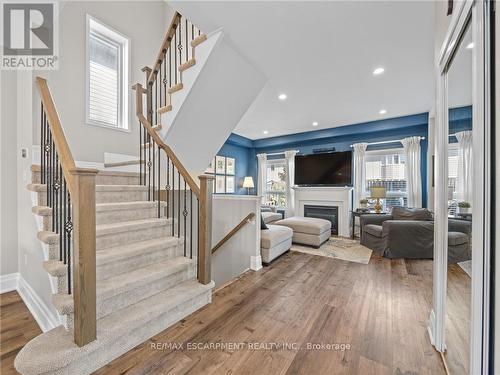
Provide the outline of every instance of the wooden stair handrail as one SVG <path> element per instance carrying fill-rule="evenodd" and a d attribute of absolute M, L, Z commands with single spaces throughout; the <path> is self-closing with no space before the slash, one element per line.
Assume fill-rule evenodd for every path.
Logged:
<path fill-rule="evenodd" d="M 47 121 L 52 133 L 54 143 L 68 187 L 70 194 L 75 194 L 76 189 L 74 185 L 74 178 L 70 171 L 76 168 L 75 163 L 73 158 L 64 133 L 56 108 L 49 88 L 46 79 L 38 76 L 36 80 L 42 104 L 47 117 Z"/>
<path fill-rule="evenodd" d="M 96 301 L 96 223 L 95 200 L 95 180 L 98 170 L 87 168 L 80 168 L 76 166 L 69 147 L 49 88 L 46 79 L 39 77 L 35 77 L 44 111 L 58 158 L 71 198 L 73 208 L 72 212 L 73 228 L 73 291 L 74 313 L 74 329 L 73 334 L 75 343 L 81 347 L 95 340 L 97 332 Z M 44 151 L 44 145 L 40 144 L 42 155 Z"/>
<path fill-rule="evenodd" d="M 159 51 L 157 55 L 156 59 L 152 65 L 152 69 L 149 73 L 149 76 L 147 80 L 148 84 L 152 83 L 154 80 L 162 61 L 163 61 L 164 51 L 168 51 L 170 47 L 170 42 L 173 36 L 176 31 L 178 24 L 182 16 L 179 12 L 176 12 L 173 18 L 166 34 L 163 40 Z"/>
<path fill-rule="evenodd" d="M 213 247 L 211 252 L 214 253 L 221 247 L 231 238 L 245 225 L 251 222 L 251 221 L 255 216 L 255 212 L 254 214 L 253 212 L 249 214 L 236 225 L 230 232 Z"/>
<path fill-rule="evenodd" d="M 160 148 L 163 149 L 174 165 L 180 173 L 190 188 L 199 200 L 201 196 L 200 189 L 198 185 L 183 165 L 169 146 L 165 144 L 163 140 L 153 128 L 151 124 L 148 120 L 143 114 L 143 100 L 142 102 L 143 89 L 141 84 L 137 83 L 134 87 L 136 94 L 136 114 L 139 120 L 149 134 Z"/>

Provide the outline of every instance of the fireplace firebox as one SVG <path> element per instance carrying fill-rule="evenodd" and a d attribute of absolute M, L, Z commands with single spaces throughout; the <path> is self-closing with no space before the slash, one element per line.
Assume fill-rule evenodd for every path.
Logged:
<path fill-rule="evenodd" d="M 330 221 L 332 225 L 331 228 L 331 235 L 338 235 L 338 206 L 331 206 L 309 205 L 304 205 L 304 217 L 310 217 L 324 219 Z"/>

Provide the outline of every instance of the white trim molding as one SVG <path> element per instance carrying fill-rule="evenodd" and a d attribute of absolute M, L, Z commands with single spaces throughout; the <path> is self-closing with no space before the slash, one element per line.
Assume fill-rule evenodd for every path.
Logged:
<path fill-rule="evenodd" d="M 18 287 L 19 273 L 10 273 L 12 274 L 1 275 L 0 278 L 0 294 L 1 294 L 12 291 L 17 290 Z"/>
<path fill-rule="evenodd" d="M 19 275 L 18 282 L 18 293 L 44 333 L 60 325 L 61 324 L 56 313 L 53 313 L 24 279 L 21 275 Z"/>
<path fill-rule="evenodd" d="M 470 374 L 479 375 L 490 373 L 491 365 L 489 358 L 490 312 L 491 214 L 491 143 L 490 94 L 489 23 L 489 3 L 483 0 L 467 0 L 457 3 L 440 55 L 437 71 L 437 80 L 438 88 L 435 150 L 436 156 L 435 226 L 434 261 L 433 305 L 429 321 L 429 334 L 437 350 L 442 352 L 446 350 L 445 331 L 448 252 L 447 240 L 448 224 L 447 210 L 448 128 L 448 72 L 465 31 L 470 27 L 474 47 L 472 53 L 472 106 L 473 110 L 474 198 L 472 203 L 474 219 L 472 225 L 472 258 L 470 355 Z"/>
<path fill-rule="evenodd" d="M 256 256 L 251 256 L 250 259 L 250 269 L 256 271 L 260 270 L 263 266 L 262 265 L 262 260 L 260 255 Z"/>

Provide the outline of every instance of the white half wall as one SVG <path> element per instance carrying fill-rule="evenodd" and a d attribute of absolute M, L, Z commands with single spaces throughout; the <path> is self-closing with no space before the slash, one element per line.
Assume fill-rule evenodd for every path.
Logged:
<path fill-rule="evenodd" d="M 215 281 L 216 287 L 226 283 L 249 269 L 256 270 L 262 268 L 262 263 L 260 259 L 260 197 L 254 196 L 226 195 L 219 195 L 213 195 L 213 211 L 212 246 L 214 246 L 223 238 L 244 218 L 251 212 L 255 213 L 256 215 L 252 222 L 244 226 L 227 242 L 212 255 L 212 279 Z"/>

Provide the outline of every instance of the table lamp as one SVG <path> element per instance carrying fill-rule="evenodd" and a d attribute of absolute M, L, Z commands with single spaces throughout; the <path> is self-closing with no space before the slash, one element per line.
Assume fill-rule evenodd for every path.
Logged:
<path fill-rule="evenodd" d="M 382 186 L 374 186 L 370 188 L 371 198 L 372 198 L 376 199 L 376 203 L 374 207 L 376 213 L 380 213 L 382 208 L 382 206 L 380 203 L 380 199 L 382 199 L 386 197 L 386 188 Z"/>
<path fill-rule="evenodd" d="M 251 176 L 246 176 L 245 178 L 244 176 L 243 187 L 243 188 L 247 188 L 247 195 L 250 195 L 250 189 L 254 188 L 254 184 L 253 179 Z"/>

